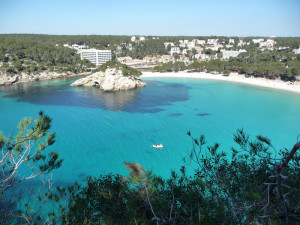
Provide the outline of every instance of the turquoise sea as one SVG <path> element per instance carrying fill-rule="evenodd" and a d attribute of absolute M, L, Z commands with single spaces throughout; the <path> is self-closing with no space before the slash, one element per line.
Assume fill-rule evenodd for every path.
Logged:
<path fill-rule="evenodd" d="M 16 133 L 17 123 L 26 116 L 36 117 L 41 109 L 53 119 L 52 131 L 56 132 L 57 136 L 56 141 L 52 149 L 58 152 L 64 160 L 62 167 L 54 172 L 54 180 L 64 182 L 82 181 L 88 175 L 97 176 L 104 173 L 115 173 L 128 174 L 124 166 L 124 161 L 140 163 L 145 169 L 152 170 L 155 174 L 168 177 L 171 169 L 178 170 L 183 164 L 183 159 L 192 145 L 191 140 L 186 133 L 190 130 L 195 137 L 205 134 L 208 144 L 221 143 L 220 149 L 228 152 L 234 143 L 233 136 L 237 128 L 243 128 L 251 137 L 260 134 L 270 137 L 274 145 L 278 149 L 285 147 L 290 148 L 295 143 L 300 132 L 300 95 L 293 93 L 221 81 L 175 78 L 145 78 L 147 86 L 141 89 L 111 93 L 105 93 L 96 88 L 90 87 L 70 87 L 69 84 L 79 78 L 69 78 L 62 80 L 56 80 L 22 84 L 0 87 L 0 128 L 7 136 Z M 165 147 L 161 150 L 152 149 L 150 145 L 163 143 Z"/>

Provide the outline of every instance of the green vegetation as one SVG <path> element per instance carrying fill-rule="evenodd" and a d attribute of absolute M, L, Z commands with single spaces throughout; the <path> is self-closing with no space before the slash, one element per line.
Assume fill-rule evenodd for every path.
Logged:
<path fill-rule="evenodd" d="M 37 119 L 29 118 L 24 118 L 18 125 L 18 132 L 13 136 L 6 137 L 0 131 L 0 152 L 1 150 L 0 165 L 1 170 L 0 174 L 0 224 L 10 224 L 16 217 L 23 221 L 22 225 L 26 220 L 31 222 L 40 218 L 39 213 L 43 205 L 50 197 L 50 180 L 49 182 L 49 186 L 45 185 L 45 193 L 39 195 L 34 197 L 32 193 L 27 196 L 27 201 L 25 195 L 25 189 L 21 188 L 20 185 L 28 185 L 31 180 L 35 180 L 39 177 L 43 177 L 61 166 L 63 160 L 59 158 L 58 153 L 53 151 L 49 152 L 47 149 L 55 143 L 55 133 L 49 133 L 51 126 L 51 119 L 41 111 Z M 38 205 L 35 209 L 27 203 L 32 197 L 37 198 Z M 16 210 L 16 204 L 21 204 L 22 201 L 25 211 Z"/>
<path fill-rule="evenodd" d="M 0 132 L 0 149 L 3 154 L 0 163 L 1 169 L 2 171 L 0 183 L 0 193 L 10 188 L 22 181 L 32 179 L 38 176 L 49 173 L 53 170 L 58 168 L 61 166 L 62 160 L 58 160 L 58 152 L 52 152 L 45 154 L 47 148 L 55 143 L 55 133 L 51 133 L 46 136 L 46 135 L 51 127 L 51 119 L 41 111 L 37 120 L 32 119 L 34 118 L 24 118 L 18 125 L 18 133 L 13 137 L 6 137 Z M 26 164 L 31 169 L 29 174 L 22 179 L 16 176 L 22 163 Z"/>
<path fill-rule="evenodd" d="M 178 70 L 178 62 L 172 63 L 172 62 L 163 64 L 159 66 L 154 67 L 154 70 L 158 72 L 165 72 L 183 70 L 190 70 L 196 72 L 200 71 L 217 72 L 227 74 L 229 74 L 228 71 L 234 71 L 240 74 L 245 74 L 246 76 L 263 77 L 271 79 L 277 79 L 279 78 L 286 81 L 295 81 L 296 77 L 300 75 L 300 57 L 298 57 L 292 53 L 273 51 L 272 52 L 268 51 L 258 55 L 254 53 L 250 52 L 241 53 L 237 58 L 230 58 L 229 61 L 223 61 L 219 59 L 201 62 L 195 61 L 191 64 L 187 66 L 182 64 Z"/>
<path fill-rule="evenodd" d="M 193 63 L 187 67 L 181 63 L 175 62 L 173 66 L 169 63 L 155 67 L 155 71 L 178 71 L 186 69 L 193 71 L 214 71 L 228 74 L 228 71 L 235 71 L 246 76 L 265 77 L 271 79 L 281 78 L 282 80 L 293 81 L 300 75 L 300 56 L 292 53 L 292 50 L 299 47 L 300 38 L 275 38 L 276 43 L 274 51 L 267 50 L 262 51 L 251 41 L 253 37 L 249 37 L 243 38 L 244 42 L 249 42 L 250 45 L 238 46 L 239 37 L 193 36 L 195 37 L 178 36 L 174 37 L 162 36 L 153 39 L 153 36 L 147 36 L 145 41 L 130 42 L 130 36 L 72 35 L 52 35 L 30 34 L 0 34 L 0 61 L 1 71 L 12 75 L 18 73 L 25 72 L 29 74 L 38 73 L 42 71 L 72 72 L 78 73 L 95 66 L 86 60 L 81 61 L 75 51 L 71 49 L 63 47 L 63 44 L 73 44 L 86 45 L 91 48 L 112 50 L 114 59 L 117 56 L 129 56 L 133 58 L 141 59 L 146 56 L 169 55 L 170 45 L 166 49 L 163 42 L 172 42 L 178 45 L 180 40 L 190 40 L 195 39 L 206 40 L 209 38 L 218 38 L 218 42 L 224 46 L 232 37 L 235 41 L 232 48 L 236 50 L 245 49 L 247 52 L 239 54 L 238 58 L 232 58 L 228 61 L 212 60 L 207 62 Z M 203 53 L 210 55 L 217 55 L 220 59 L 221 53 L 204 47 Z M 186 55 L 192 60 L 197 51 L 194 49 L 187 51 Z M 124 68 L 125 74 L 133 74 L 128 68 Z M 275 50 L 280 46 L 290 48 L 281 50 Z M 175 61 L 179 60 L 179 55 L 175 53 Z"/>
<path fill-rule="evenodd" d="M 230 155 L 219 150 L 219 143 L 205 148 L 205 139 L 203 135 L 194 139 L 188 131 L 194 145 L 185 161 L 187 167 L 192 169 L 194 176 L 189 176 L 190 172 L 183 166 L 179 173 L 172 171 L 170 179 L 164 179 L 156 176 L 149 171 L 145 171 L 138 163 L 124 163 L 131 173 L 128 179 L 117 175 L 105 175 L 98 178 L 88 177 L 86 186 L 69 201 L 69 210 L 65 219 L 65 224 L 76 224 L 84 222 L 88 224 L 216 224 L 295 224 L 300 221 L 300 174 L 299 155 L 300 141 L 289 151 L 285 149 L 277 152 L 269 139 L 259 135 L 253 142 L 242 130 L 238 130 L 234 138 L 240 149 L 232 148 Z M 272 153 L 276 152 L 281 156 L 275 159 Z"/>
<path fill-rule="evenodd" d="M 0 35 L 0 70 L 5 73 L 12 75 L 17 74 L 24 72 L 28 74 L 36 74 L 43 71 L 56 72 L 72 72 L 77 73 L 85 71 L 88 67 L 93 67 L 95 66 L 86 60 L 82 61 L 79 56 L 72 49 L 61 47 L 55 47 L 47 43 L 41 43 L 8 38 L 2 38 Z"/>
<path fill-rule="evenodd" d="M 168 54 L 168 53 L 164 46 L 164 41 L 170 39 L 167 37 L 154 40 L 150 37 L 144 42 L 136 43 L 132 43 L 132 50 L 129 50 L 130 36 L 124 36 L 102 35 L 53 35 L 31 34 L 1 34 L 0 37 L 23 41 L 28 41 L 32 42 L 45 43 L 50 45 L 54 47 L 58 43 L 60 47 L 66 43 L 70 45 L 75 44 L 83 45 L 84 44 L 91 48 L 102 49 L 115 50 L 117 46 L 122 46 L 122 52 L 120 56 L 130 56 L 133 58 L 137 58 L 141 59 L 148 55 L 155 55 Z M 180 40 L 176 36 L 176 40 Z"/>
<path fill-rule="evenodd" d="M 54 144 L 55 133 L 47 134 L 51 126 L 51 119 L 42 112 L 36 120 L 26 118 L 18 125 L 19 133 L 11 139 L 0 134 L 1 163 L 0 190 L 0 224 L 125 224 L 296 224 L 300 222 L 300 156 L 299 152 L 300 142 L 296 143 L 291 150 L 285 149 L 277 150 L 268 138 L 258 135 L 253 141 L 240 129 L 233 137 L 239 148 L 233 148 L 226 153 L 219 149 L 220 144 L 206 146 L 205 136 L 194 138 L 190 132 L 187 133 L 193 143 L 188 156 L 184 160 L 184 164 L 178 172 L 172 171 L 170 178 L 166 179 L 155 176 L 151 171 L 147 171 L 139 164 L 126 162 L 125 166 L 131 171 L 128 178 L 112 174 L 102 175 L 98 178 L 88 176 L 86 185 L 82 188 L 76 182 L 74 186 L 53 189 L 51 181 L 43 193 L 37 193 L 32 189 L 27 197 L 22 194 L 24 190 L 16 188 L 17 184 L 46 174 L 60 167 L 62 161 L 55 152 L 45 153 L 48 147 Z M 23 178 L 16 176 L 21 164 L 30 168 L 29 174 L 22 170 Z M 47 204 L 51 206 L 47 214 L 41 209 Z M 38 203 L 36 207 L 31 206 L 34 202 Z"/>
<path fill-rule="evenodd" d="M 110 61 L 109 61 L 103 64 L 98 68 L 95 70 L 93 71 L 95 72 L 100 71 L 105 72 L 107 68 L 117 68 L 117 69 L 121 68 L 122 70 L 123 75 L 129 75 L 138 76 L 142 75 L 142 72 L 130 67 L 126 65 L 121 63 L 114 60 Z"/>
<path fill-rule="evenodd" d="M 132 43 L 132 50 L 130 50 L 126 48 L 124 48 L 124 51 L 119 55 L 122 56 L 129 56 L 133 58 L 142 59 L 147 56 L 152 55 L 152 56 L 161 55 L 166 55 L 170 53 L 165 48 L 163 39 L 156 40 L 152 39 L 148 39 L 148 40 L 137 43 Z"/>
<path fill-rule="evenodd" d="M 25 41 L 31 41 L 41 43 L 46 43 L 51 45 L 54 46 L 57 44 L 62 45 L 67 43 L 71 45 L 73 44 L 77 44 L 81 45 L 83 44 L 87 45 L 92 48 L 103 49 L 110 49 L 115 45 L 113 44 L 118 44 L 122 42 L 126 42 L 125 43 L 130 41 L 130 37 L 128 36 L 101 35 L 55 35 L 33 34 L 0 34 L 0 37 L 8 38 L 13 39 Z"/>

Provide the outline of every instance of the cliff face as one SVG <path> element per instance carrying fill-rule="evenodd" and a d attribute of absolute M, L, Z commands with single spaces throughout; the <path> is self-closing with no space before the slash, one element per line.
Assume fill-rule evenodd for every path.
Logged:
<path fill-rule="evenodd" d="M 9 76 L 1 74 L 0 75 L 0 85 L 9 85 L 17 83 L 29 82 L 41 80 L 47 80 L 60 78 L 78 75 L 80 75 L 81 74 L 66 73 L 48 72 L 41 72 L 43 73 L 29 75 L 24 73 L 20 75 Z"/>
<path fill-rule="evenodd" d="M 99 86 L 100 89 L 104 91 L 108 91 L 127 90 L 132 89 L 140 87 L 144 87 L 146 84 L 139 79 L 133 76 L 131 76 L 123 75 L 122 70 L 113 68 L 112 69 L 108 68 L 105 72 L 97 72 L 91 75 L 84 78 L 78 80 L 71 84 L 71 86 Z"/>

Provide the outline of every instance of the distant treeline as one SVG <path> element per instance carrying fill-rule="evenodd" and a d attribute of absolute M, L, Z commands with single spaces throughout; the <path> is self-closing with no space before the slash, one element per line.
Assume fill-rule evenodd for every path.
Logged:
<path fill-rule="evenodd" d="M 228 43 L 229 39 L 235 39 L 234 48 L 241 48 L 248 49 L 258 46 L 255 44 L 248 46 L 247 45 L 240 47 L 237 46 L 240 37 L 211 36 L 144 36 L 147 40 L 139 42 L 131 42 L 131 36 L 111 35 L 55 35 L 33 34 L 1 34 L 0 37 L 20 40 L 31 41 L 42 43 L 46 43 L 54 46 L 57 44 L 61 45 L 64 44 L 72 44 L 87 45 L 92 48 L 101 49 L 108 49 L 114 52 L 117 47 L 121 47 L 122 51 L 118 56 L 129 56 L 133 58 L 141 59 L 146 56 L 151 56 L 169 54 L 166 48 L 165 50 L 164 42 L 174 42 L 175 44 L 179 44 L 179 40 L 190 40 L 194 39 L 205 40 L 217 38 L 220 43 Z M 277 43 L 276 46 L 291 47 L 288 51 L 292 52 L 292 49 L 298 48 L 300 43 L 300 37 L 277 37 L 275 39 Z M 244 42 L 251 42 L 252 39 L 257 37 L 243 37 Z M 266 39 L 268 37 L 262 37 Z"/>
<path fill-rule="evenodd" d="M 132 36 L 118 35 L 58 35 L 36 34 L 0 34 L 0 37 L 31 41 L 42 42 L 46 42 L 51 44 L 64 43 L 74 43 L 81 44 L 95 43 L 100 44 L 103 40 L 109 44 L 113 44 L 121 42 L 129 42 L 131 37 Z M 225 36 L 144 36 L 147 39 L 160 40 L 172 42 L 177 42 L 180 40 L 189 39 L 187 40 L 197 39 L 204 40 L 217 38 L 220 42 L 224 41 L 225 42 L 232 38 L 236 40 L 235 41 L 240 39 L 240 37 L 232 36 L 233 37 Z M 277 43 L 288 43 L 290 44 L 296 41 L 299 45 L 300 37 L 277 37 L 273 39 L 275 39 Z M 241 37 L 245 42 L 250 41 L 254 38 L 270 38 L 268 37 L 259 37 L 254 36 L 252 37 Z M 140 36 L 144 35 L 137 35 Z M 155 37 L 156 39 L 152 38 Z"/>
<path fill-rule="evenodd" d="M 35 34 L 0 34 L 0 37 L 31 41 L 48 43 L 53 45 L 58 44 L 62 44 L 66 43 L 73 44 L 77 44 L 96 45 L 104 47 L 108 47 L 115 44 L 124 43 L 129 43 L 132 36 L 116 35 L 57 35 Z M 143 36 L 148 40 L 152 40 L 156 42 L 179 42 L 179 40 L 190 40 L 195 39 L 204 40 L 217 38 L 221 42 L 228 42 L 229 39 L 234 39 L 236 44 L 241 37 L 214 36 Z M 286 46 L 290 46 L 295 48 L 299 48 L 300 37 L 277 37 L 273 39 L 276 39 L 277 45 Z M 269 37 L 243 37 L 242 39 L 246 42 L 250 42 L 254 38 L 262 38 L 266 39 Z"/>
<path fill-rule="evenodd" d="M 106 35 L 108 36 L 100 35 L 55 35 L 33 34 L 2 34 L 0 37 L 9 38 L 28 41 L 32 41 L 42 43 L 46 43 L 50 44 L 54 46 L 56 44 L 75 44 L 84 45 L 82 44 L 88 45 L 91 47 L 105 48 L 109 48 L 109 46 L 123 42 L 129 42 L 131 37 L 127 36 L 116 36 Z"/>

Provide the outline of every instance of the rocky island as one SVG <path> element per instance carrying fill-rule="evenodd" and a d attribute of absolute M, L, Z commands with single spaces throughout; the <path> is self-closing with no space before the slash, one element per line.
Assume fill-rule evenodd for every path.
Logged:
<path fill-rule="evenodd" d="M 141 87 L 143 87 L 147 84 L 143 82 L 136 76 L 128 74 L 124 74 L 124 70 L 120 68 L 106 68 L 106 70 L 93 73 L 93 74 L 86 77 L 78 80 L 71 84 L 71 86 L 95 86 L 100 88 L 101 90 L 106 91 L 111 91 L 126 90 L 133 89 Z"/>
<path fill-rule="evenodd" d="M 142 73 L 135 69 L 116 61 L 108 61 L 95 70 L 94 69 L 94 73 L 84 78 L 78 80 L 71 84 L 71 86 L 94 86 L 98 87 L 102 90 L 107 92 L 111 91 L 126 90 L 133 89 L 146 86 L 147 85 L 138 78 Z"/>

